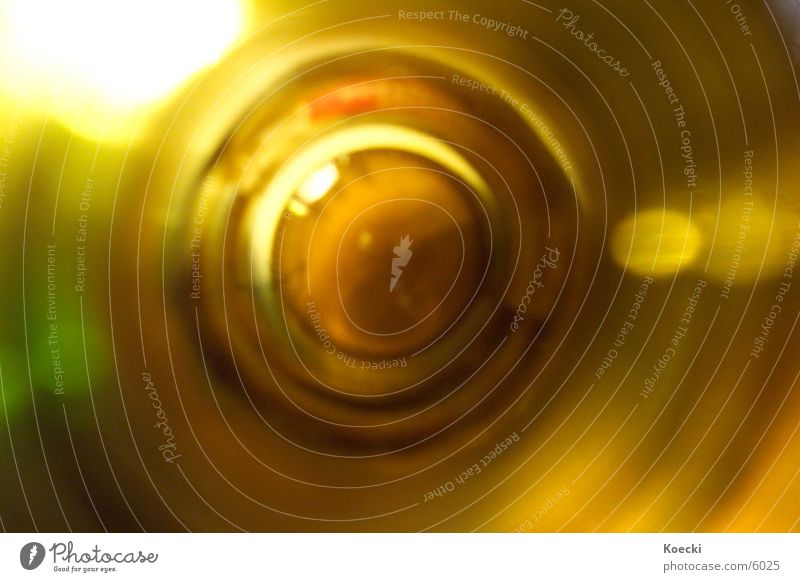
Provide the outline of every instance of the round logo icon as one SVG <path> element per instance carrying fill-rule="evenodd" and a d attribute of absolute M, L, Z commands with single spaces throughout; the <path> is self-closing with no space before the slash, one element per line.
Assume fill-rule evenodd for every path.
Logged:
<path fill-rule="evenodd" d="M 44 546 L 37 542 L 30 542 L 23 546 L 20 552 L 20 562 L 23 568 L 27 570 L 32 570 L 40 566 L 44 559 L 46 554 Z"/>

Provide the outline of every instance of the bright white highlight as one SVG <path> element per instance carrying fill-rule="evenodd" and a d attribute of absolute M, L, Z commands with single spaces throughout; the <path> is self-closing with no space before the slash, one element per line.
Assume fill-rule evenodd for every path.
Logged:
<path fill-rule="evenodd" d="M 240 0 L 86 0 L 4 0 L 0 6 L 0 61 L 4 74 L 3 82 L 24 99 L 47 100 L 50 112 L 79 132 L 92 134 L 99 119 L 129 114 L 168 95 L 194 73 L 220 59 L 244 27 L 244 11 Z"/>
<path fill-rule="evenodd" d="M 324 197 L 336 183 L 340 177 L 338 169 L 334 163 L 328 163 L 311 174 L 303 181 L 298 189 L 297 195 L 305 204 L 310 205 Z"/>

